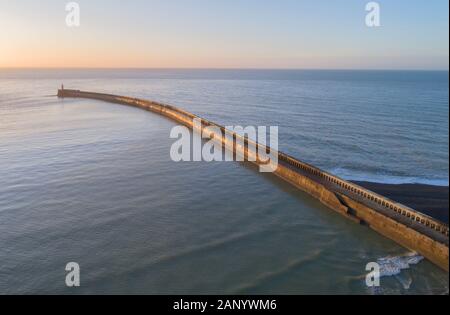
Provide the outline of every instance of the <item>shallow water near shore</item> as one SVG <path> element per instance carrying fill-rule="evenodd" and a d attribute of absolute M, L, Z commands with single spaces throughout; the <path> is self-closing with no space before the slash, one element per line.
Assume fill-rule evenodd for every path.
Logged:
<path fill-rule="evenodd" d="M 138 70 L 82 70 L 50 71 L 0 70 L 0 293 L 80 293 L 281 294 L 311 293 L 326 294 L 448 294 L 448 275 L 427 261 L 421 261 L 395 275 L 382 278 L 380 290 L 370 290 L 365 285 L 366 264 L 387 257 L 403 257 L 409 253 L 391 241 L 330 211 L 315 200 L 270 175 L 262 175 L 253 167 L 237 163 L 175 163 L 170 160 L 170 130 L 175 123 L 151 113 L 134 108 L 88 100 L 58 99 L 53 96 L 62 81 L 66 87 L 127 95 L 171 103 L 224 125 L 278 125 L 280 129 L 280 150 L 350 179 L 428 183 L 448 185 L 448 73 L 434 72 L 212 71 Z M 65 286 L 65 264 L 73 260 L 81 265 L 81 288 L 70 289 Z"/>

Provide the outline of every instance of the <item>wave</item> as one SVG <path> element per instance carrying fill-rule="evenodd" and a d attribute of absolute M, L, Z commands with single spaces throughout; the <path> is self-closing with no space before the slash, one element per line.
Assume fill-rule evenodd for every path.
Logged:
<path fill-rule="evenodd" d="M 316 249 L 304 257 L 296 259 L 290 261 L 279 269 L 266 271 L 258 275 L 254 278 L 248 282 L 241 284 L 237 287 L 231 290 L 231 294 L 245 294 L 254 290 L 255 290 L 264 283 L 272 279 L 283 275 L 303 266 L 308 263 L 312 263 L 318 260 L 325 250 L 322 249 Z"/>
<path fill-rule="evenodd" d="M 425 258 L 414 252 L 413 252 L 403 256 L 386 257 L 377 259 L 377 262 L 380 267 L 380 277 L 383 277 L 399 275 L 402 271 L 402 270 L 409 269 L 411 265 L 416 265 L 421 262 Z"/>
<path fill-rule="evenodd" d="M 378 259 L 377 262 L 380 267 L 380 277 L 385 277 L 394 276 L 396 280 L 400 283 L 404 290 L 409 290 L 412 284 L 413 280 L 411 275 L 401 275 L 402 270 L 411 269 L 411 265 L 417 265 L 425 258 L 413 252 L 403 256 L 387 257 Z"/>
<path fill-rule="evenodd" d="M 385 277 L 394 277 L 399 283 L 404 290 L 409 290 L 413 282 L 413 277 L 409 274 L 401 274 L 403 270 L 411 269 L 411 265 L 416 265 L 420 263 L 424 258 L 416 253 L 412 252 L 407 254 L 403 256 L 399 256 L 387 257 L 377 259 L 377 263 L 380 268 L 380 278 Z M 378 287 L 368 287 L 368 293 L 374 295 L 384 295 L 399 294 L 403 291 L 397 289 L 386 287 L 380 286 Z"/>
<path fill-rule="evenodd" d="M 374 174 L 354 171 L 346 169 L 340 168 L 337 168 L 330 170 L 331 173 L 350 181 L 361 181 L 377 183 L 384 184 L 421 184 L 437 186 L 442 186 L 444 187 L 449 186 L 449 178 L 426 178 L 422 177 L 406 176 L 400 176 L 380 174 Z"/>

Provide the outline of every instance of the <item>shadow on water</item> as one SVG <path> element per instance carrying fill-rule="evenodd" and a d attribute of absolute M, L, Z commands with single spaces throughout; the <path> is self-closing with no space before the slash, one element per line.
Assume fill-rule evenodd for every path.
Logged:
<path fill-rule="evenodd" d="M 238 162 L 240 166 L 251 172 L 256 176 L 261 176 L 265 181 L 270 183 L 274 187 L 291 197 L 301 205 L 305 206 L 303 210 L 310 213 L 318 219 L 321 225 L 326 226 L 333 226 L 341 230 L 346 231 L 353 237 L 359 238 L 359 235 L 364 235 L 363 241 L 369 246 L 376 244 L 386 248 L 385 246 L 391 249 L 395 248 L 401 251 L 402 248 L 393 241 L 382 236 L 373 230 L 364 225 L 360 225 L 346 218 L 340 214 L 324 205 L 320 201 L 273 174 L 269 173 L 263 173 L 259 172 L 259 167 L 249 162 Z M 409 251 L 404 248 L 405 253 Z"/>
<path fill-rule="evenodd" d="M 256 176 L 262 177 L 265 181 L 270 182 L 272 186 L 276 187 L 296 200 L 306 205 L 310 208 L 321 210 L 325 214 L 334 213 L 332 214 L 337 214 L 332 210 L 328 208 L 319 201 L 305 192 L 295 187 L 291 184 L 271 173 L 263 173 L 259 171 L 259 167 L 249 162 L 236 162 L 242 167 L 250 171 Z"/>

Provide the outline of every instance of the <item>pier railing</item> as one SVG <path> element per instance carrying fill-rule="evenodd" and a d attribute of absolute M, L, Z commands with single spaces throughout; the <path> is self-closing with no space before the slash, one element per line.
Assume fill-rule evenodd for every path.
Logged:
<path fill-rule="evenodd" d="M 291 165 L 300 169 L 305 172 L 309 173 L 314 176 L 319 177 L 330 184 L 335 185 L 348 192 L 348 196 L 352 198 L 352 194 L 355 194 L 369 202 L 373 202 L 389 211 L 403 216 L 412 222 L 415 222 L 422 225 L 427 228 L 434 230 L 448 237 L 449 235 L 449 226 L 431 217 L 404 205 L 393 201 L 385 197 L 353 183 L 338 177 L 309 164 L 306 163 L 280 152 L 279 159 L 286 162 Z"/>

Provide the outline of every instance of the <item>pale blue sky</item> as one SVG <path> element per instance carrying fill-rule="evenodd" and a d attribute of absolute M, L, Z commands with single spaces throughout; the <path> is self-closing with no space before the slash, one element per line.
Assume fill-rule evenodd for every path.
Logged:
<path fill-rule="evenodd" d="M 449 8 L 448 0 L 385 0 L 377 1 L 381 6 L 381 28 L 368 28 L 365 24 L 365 0 L 130 0 L 78 0 L 81 10 L 81 25 L 77 28 L 68 28 L 65 24 L 65 4 L 70 1 L 58 0 L 0 0 L 0 67 L 153 67 L 250 68 L 407 69 L 448 69 L 448 20 Z"/>

